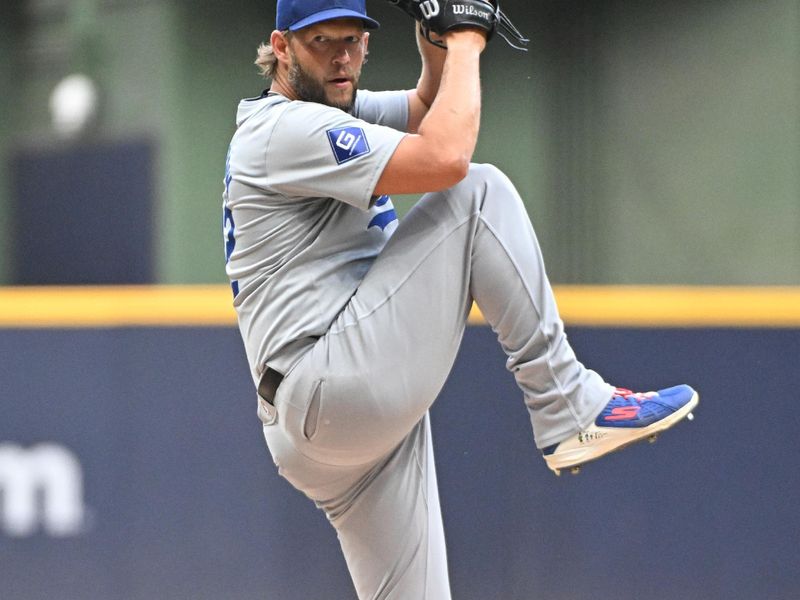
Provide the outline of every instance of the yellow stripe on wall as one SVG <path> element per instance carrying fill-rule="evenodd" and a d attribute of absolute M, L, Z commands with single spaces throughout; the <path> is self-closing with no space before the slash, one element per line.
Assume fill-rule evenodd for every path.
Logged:
<path fill-rule="evenodd" d="M 235 325 L 231 287 L 219 285 L 198 286 L 100 286 L 0 288 L 0 327 L 12 328 L 65 327 L 171 326 L 200 326 Z"/>
<path fill-rule="evenodd" d="M 569 325 L 600 326 L 683 327 L 800 327 L 800 287 L 706 287 L 684 286 L 561 286 L 555 290 L 563 320 Z"/>
<path fill-rule="evenodd" d="M 561 315 L 568 326 L 631 327 L 800 327 L 800 287 L 705 287 L 683 286 L 555 286 L 555 292 Z M 235 326 L 235 319 L 230 288 L 224 285 L 193 285 L 189 286 L 87 286 L 65 287 L 0 287 L 0 328 L 64 328 L 162 326 L 169 327 L 192 326 Z M 485 324 L 484 319 L 476 306 L 470 315 L 470 324 Z"/>

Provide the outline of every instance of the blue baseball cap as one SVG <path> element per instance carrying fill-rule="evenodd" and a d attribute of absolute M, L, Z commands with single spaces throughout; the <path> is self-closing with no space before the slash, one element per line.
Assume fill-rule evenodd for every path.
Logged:
<path fill-rule="evenodd" d="M 379 27 L 379 23 L 366 15 L 365 0 L 277 0 L 276 29 L 281 31 L 288 30 L 295 31 L 323 21 L 340 18 L 352 18 L 359 19 L 364 23 L 364 27 L 368 29 L 374 29 Z"/>

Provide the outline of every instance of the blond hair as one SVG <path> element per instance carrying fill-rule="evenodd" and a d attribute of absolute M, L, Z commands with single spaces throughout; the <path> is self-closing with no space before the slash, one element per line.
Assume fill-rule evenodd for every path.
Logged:
<path fill-rule="evenodd" d="M 258 48 L 255 63 L 259 69 L 261 76 L 268 79 L 273 78 L 277 65 L 277 59 L 270 44 L 261 43 Z"/>
<path fill-rule="evenodd" d="M 278 62 L 271 45 L 263 42 L 259 46 L 257 52 L 257 57 L 254 63 L 259 69 L 261 76 L 268 79 L 273 78 L 277 69 L 277 64 Z M 287 40 L 291 37 L 291 32 L 287 30 L 281 32 Z"/>

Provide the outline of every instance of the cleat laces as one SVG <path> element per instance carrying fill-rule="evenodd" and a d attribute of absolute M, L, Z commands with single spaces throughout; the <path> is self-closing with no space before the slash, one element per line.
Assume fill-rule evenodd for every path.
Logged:
<path fill-rule="evenodd" d="M 631 390 L 624 388 L 616 387 L 615 390 L 614 395 L 627 399 L 631 399 L 635 400 L 640 403 L 650 399 L 658 394 L 655 392 L 634 392 Z"/>

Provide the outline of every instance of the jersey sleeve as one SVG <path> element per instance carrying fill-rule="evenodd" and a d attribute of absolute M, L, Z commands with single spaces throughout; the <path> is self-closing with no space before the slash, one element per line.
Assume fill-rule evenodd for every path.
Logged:
<path fill-rule="evenodd" d="M 374 92 L 367 90 L 359 90 L 356 103 L 355 112 L 357 117 L 368 122 L 384 125 L 402 131 L 407 131 L 409 113 L 408 90 Z"/>
<path fill-rule="evenodd" d="M 294 102 L 287 107 L 274 127 L 266 148 L 266 178 L 269 188 L 289 198 L 333 198 L 365 210 L 370 207 L 374 189 L 387 163 L 405 134 L 393 128 L 368 122 L 331 107 L 309 102 Z"/>

